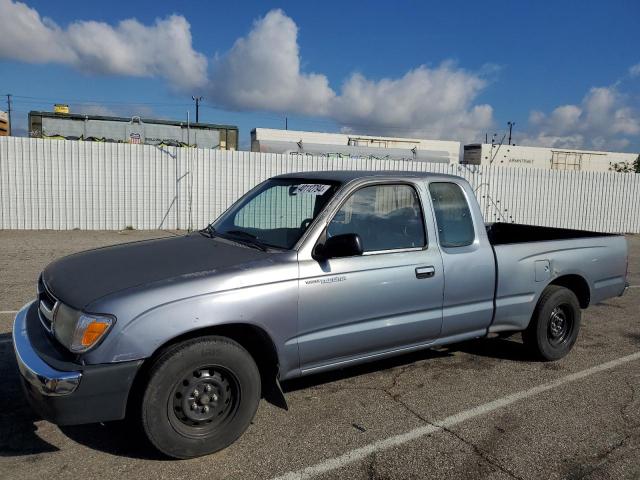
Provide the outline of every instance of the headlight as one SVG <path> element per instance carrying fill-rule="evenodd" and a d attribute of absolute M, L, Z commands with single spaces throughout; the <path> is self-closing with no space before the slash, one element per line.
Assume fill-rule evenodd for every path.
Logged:
<path fill-rule="evenodd" d="M 77 311 L 61 303 L 56 312 L 53 324 L 53 328 L 54 334 L 60 343 L 73 352 L 80 353 L 87 351 L 98 343 L 107 333 L 115 321 L 115 318 L 110 316 L 89 314 Z"/>

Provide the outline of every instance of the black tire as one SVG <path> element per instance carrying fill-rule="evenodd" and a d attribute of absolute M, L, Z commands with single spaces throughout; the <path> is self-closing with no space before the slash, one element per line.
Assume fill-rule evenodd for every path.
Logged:
<path fill-rule="evenodd" d="M 569 289 L 555 285 L 549 285 L 543 292 L 534 311 L 529 327 L 523 333 L 523 342 L 537 358 L 546 361 L 552 361 L 560 359 L 567 355 L 572 348 L 578 336 L 581 318 L 581 309 L 576 295 Z"/>
<path fill-rule="evenodd" d="M 143 429 L 150 442 L 161 452 L 168 456 L 183 459 L 196 457 L 212 453 L 228 446 L 241 436 L 248 427 L 256 412 L 261 394 L 261 387 L 259 370 L 250 354 L 238 343 L 225 337 L 208 336 L 176 344 L 160 355 L 151 367 L 147 384 L 142 397 L 141 416 Z"/>

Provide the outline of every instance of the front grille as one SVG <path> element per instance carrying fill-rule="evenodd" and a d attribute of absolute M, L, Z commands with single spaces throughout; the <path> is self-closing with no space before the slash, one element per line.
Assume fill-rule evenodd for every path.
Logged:
<path fill-rule="evenodd" d="M 58 305 L 58 301 L 49 291 L 43 281 L 42 276 L 39 277 L 37 288 L 39 306 L 38 304 L 38 312 L 40 320 L 44 328 L 50 333 L 52 333 L 53 325 L 53 321 L 56 309 Z"/>

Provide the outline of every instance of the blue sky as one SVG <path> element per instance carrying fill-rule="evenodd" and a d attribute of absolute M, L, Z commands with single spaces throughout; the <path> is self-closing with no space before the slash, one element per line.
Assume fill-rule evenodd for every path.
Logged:
<path fill-rule="evenodd" d="M 640 151 L 640 1 L 523 2 L 504 1 L 466 2 L 241 2 L 142 2 L 30 1 L 23 5 L 7 0 L 0 0 L 0 31 L 5 32 L 0 50 L 0 94 L 14 94 L 15 127 L 26 127 L 26 112 L 32 109 L 50 110 L 54 102 L 70 103 L 73 110 L 184 119 L 194 93 L 205 96 L 200 121 L 237 124 L 241 130 L 241 144 L 248 145 L 249 131 L 255 127 L 283 128 L 285 114 L 291 129 L 355 132 L 461 140 L 467 142 L 483 140 L 484 133 L 503 132 L 508 120 L 515 121 L 515 143 Z M 119 28 L 119 21 L 136 19 L 132 28 Z M 180 39 L 165 33 L 175 29 Z"/>

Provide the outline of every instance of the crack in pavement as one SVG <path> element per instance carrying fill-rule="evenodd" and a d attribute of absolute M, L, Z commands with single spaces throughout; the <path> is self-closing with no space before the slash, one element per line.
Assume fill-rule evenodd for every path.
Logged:
<path fill-rule="evenodd" d="M 625 378 L 624 380 L 631 393 L 629 399 L 620 408 L 620 415 L 625 422 L 628 422 L 627 433 L 624 437 L 612 445 L 603 452 L 597 455 L 599 461 L 586 467 L 586 471 L 582 471 L 576 476 L 571 476 L 572 480 L 582 480 L 594 473 L 599 471 L 611 461 L 611 457 L 619 450 L 626 445 L 629 440 L 635 437 L 640 438 L 639 432 L 640 422 L 636 421 L 630 420 L 630 416 L 627 412 L 636 401 L 637 395 L 635 385 L 631 383 L 630 378 Z"/>
<path fill-rule="evenodd" d="M 430 421 L 414 410 L 400 398 L 402 394 L 407 393 L 407 390 L 395 394 L 391 391 L 398 388 L 400 379 L 406 372 L 420 368 L 419 364 L 411 364 L 400 367 L 397 367 L 391 379 L 389 386 L 385 387 L 343 386 L 336 386 L 330 389 L 333 394 L 344 390 L 355 391 L 374 391 L 383 393 L 389 397 L 393 402 L 401 406 L 412 415 L 426 425 L 430 425 L 438 428 L 449 434 L 471 448 L 473 452 L 485 461 L 510 477 L 516 480 L 527 480 L 523 477 L 521 477 L 502 464 L 499 460 L 495 458 L 475 444 L 449 428 Z M 368 470 L 369 478 L 378 478 L 371 476 L 372 463 L 375 468 L 375 461 L 369 464 Z M 374 468 L 373 474 L 376 473 Z"/>
<path fill-rule="evenodd" d="M 481 448 L 473 442 L 465 438 L 460 434 L 445 426 L 431 421 L 427 419 L 411 408 L 404 402 L 400 399 L 398 393 L 396 402 L 403 406 L 408 411 L 418 418 L 426 424 L 436 427 L 449 434 L 471 448 L 474 452 L 477 455 L 488 463 L 507 475 L 511 478 L 518 480 L 526 480 L 525 478 L 518 475 L 504 465 L 497 459 Z"/>

